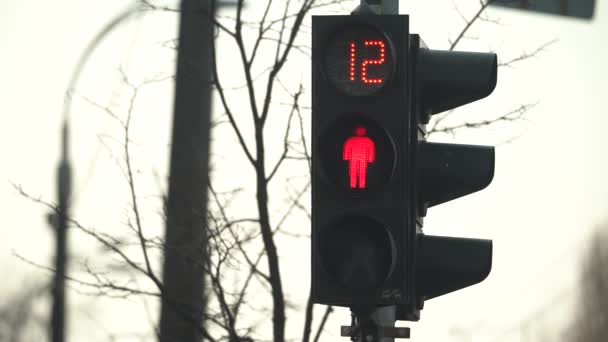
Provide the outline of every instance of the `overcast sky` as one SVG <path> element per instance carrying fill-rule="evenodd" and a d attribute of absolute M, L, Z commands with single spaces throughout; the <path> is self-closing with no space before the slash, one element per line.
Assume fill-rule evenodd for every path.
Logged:
<path fill-rule="evenodd" d="M 497 88 L 489 98 L 462 108 L 458 114 L 490 118 L 527 103 L 539 103 L 526 115 L 527 121 L 437 139 L 461 143 L 499 145 L 496 150 L 496 171 L 493 183 L 482 192 L 430 209 L 424 226 L 427 234 L 486 238 L 494 240 L 494 258 L 491 276 L 479 285 L 427 302 L 420 323 L 413 323 L 412 340 L 424 341 L 453 339 L 467 341 L 525 341 L 525 333 L 533 340 L 547 332 L 560 335 L 555 329 L 574 315 L 572 304 L 576 299 L 579 259 L 594 229 L 606 218 L 608 203 L 608 162 L 605 106 L 608 51 L 608 3 L 598 0 L 595 18 L 590 22 L 504 10 L 489 10 L 488 15 L 502 24 L 483 23 L 473 27 L 470 37 L 459 46 L 460 50 L 496 51 L 503 62 L 557 39 L 535 57 L 499 71 Z M 21 198 L 9 183 L 16 182 L 37 196 L 52 200 L 59 143 L 59 128 L 65 89 L 76 60 L 89 39 L 126 4 L 122 1 L 63 0 L 57 1 L 0 1 L 0 66 L 1 156 L 5 159 L 0 169 L 3 237 L 0 241 L 0 269 L 5 270 L 4 286 L 13 290 L 42 272 L 15 258 L 14 252 L 44 264 L 49 263 L 53 240 L 41 208 Z M 169 14 L 150 15 L 121 27 L 96 52 L 84 73 L 77 92 L 106 106 L 121 108 L 130 89 L 120 83 L 116 70 L 121 64 L 136 82 L 151 75 L 166 76 L 172 72 L 172 52 L 160 44 L 176 35 L 175 17 Z M 99 227 L 124 219 L 124 208 L 111 205 L 122 177 L 100 143 L 99 135 L 115 130 L 113 124 L 80 99 L 73 109 L 73 151 L 78 212 Z M 137 130 L 139 165 L 165 171 L 172 101 L 171 85 L 152 85 L 138 105 Z M 430 48 L 445 49 L 463 24 L 452 0 L 401 1 L 401 14 L 410 14 L 411 32 L 420 34 Z M 299 243 L 298 248 L 278 246 L 286 264 L 308 262 L 308 244 Z M 110 315 L 107 305 L 96 318 L 108 329 L 129 330 L 122 315 Z M 74 340 L 105 336 L 98 324 L 90 321 L 72 329 Z M 338 325 L 348 323 L 347 311 L 338 311 L 329 322 L 327 340 L 338 334 Z M 164 188 L 163 181 L 149 173 L 143 193 L 152 196 Z M 456 1 L 466 17 L 473 13 L 478 2 Z M 288 72 L 294 79 L 308 81 L 307 67 Z M 95 300 L 71 294 L 84 307 L 97 305 Z M 232 158 L 244 158 L 240 151 L 222 153 L 229 166 Z M 88 248 L 88 242 L 73 239 L 74 251 Z M 288 276 L 286 291 L 304 283 Z M 141 303 L 134 302 L 129 312 L 142 312 Z M 143 316 L 135 322 L 144 329 L 148 320 Z M 294 293 L 308 293 L 303 288 L 292 289 Z M 225 175 L 237 179 L 238 173 Z M 301 327 L 289 326 L 299 333 Z"/>

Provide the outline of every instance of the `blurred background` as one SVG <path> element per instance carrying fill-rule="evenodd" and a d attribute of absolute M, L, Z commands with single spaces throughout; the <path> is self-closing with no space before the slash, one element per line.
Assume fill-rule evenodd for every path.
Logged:
<path fill-rule="evenodd" d="M 1 154 L 5 160 L 0 169 L 3 237 L 0 241 L 0 267 L 4 275 L 0 288 L 0 341 L 40 341 L 48 338 L 54 247 L 51 208 L 56 201 L 56 169 L 60 159 L 62 114 L 69 102 L 70 154 L 73 170 L 67 292 L 68 341 L 148 341 L 156 339 L 160 304 L 155 280 L 132 266 L 150 261 L 153 273 L 160 274 L 171 135 L 179 2 L 48 0 L 0 1 L 0 40 L 3 46 L 0 66 Z M 470 51 L 496 52 L 499 58 L 498 85 L 491 96 L 447 114 L 429 140 L 497 146 L 494 182 L 484 191 L 429 209 L 424 228 L 427 234 L 493 239 L 494 253 L 491 275 L 481 284 L 426 302 L 420 322 L 399 322 L 412 328 L 412 341 L 608 341 L 608 152 L 607 119 L 603 103 L 608 75 L 608 2 L 596 1 L 592 18 L 572 18 L 484 5 L 477 0 L 400 1 L 400 13 L 410 15 L 410 32 L 419 34 L 430 48 Z M 326 1 L 309 9 L 271 95 L 264 139 L 268 169 L 285 159 L 268 185 L 270 218 L 277 231 L 275 235 L 286 301 L 286 339 L 301 340 L 309 291 L 310 257 L 310 190 L 305 151 L 310 149 L 310 14 L 349 14 L 359 1 Z M 215 274 L 232 297 L 248 286 L 236 327 L 241 337 L 262 340 L 272 339 L 271 302 L 263 277 L 249 275 L 263 244 L 258 236 L 255 173 L 242 146 L 254 146 L 254 126 L 242 60 L 235 40 L 222 30 L 216 30 L 217 71 L 226 97 L 222 99 L 216 88 L 213 94 L 209 219 L 215 228 L 234 227 L 244 249 L 224 264 L 225 273 Z M 297 13 L 302 2 L 269 2 L 247 1 L 243 12 L 245 49 L 251 54 L 261 18 L 294 26 L 292 13 Z M 267 39 L 261 41 L 255 62 L 250 67 L 257 102 L 265 100 L 267 74 L 275 59 L 278 29 L 273 26 Z M 328 314 L 319 341 L 341 340 L 338 326 L 350 323 L 348 309 L 314 306 L 313 329 Z M 87 58 L 73 90 L 67 87 L 84 50 L 103 28 L 120 16 Z M 226 5 L 217 10 L 219 22 L 233 29 L 236 8 Z M 220 307 L 215 287 L 209 285 L 209 311 Z M 244 140 L 239 140 L 229 117 L 235 119 Z M 149 253 L 144 257 L 139 244 L 143 235 Z M 222 336 L 220 327 L 210 328 L 210 332 Z M 265 261 L 259 264 L 261 274 L 267 270 Z"/>

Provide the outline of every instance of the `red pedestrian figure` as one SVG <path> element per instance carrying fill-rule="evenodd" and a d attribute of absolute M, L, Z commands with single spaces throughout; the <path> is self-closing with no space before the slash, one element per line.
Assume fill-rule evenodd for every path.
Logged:
<path fill-rule="evenodd" d="M 373 163 L 375 160 L 375 144 L 369 137 L 365 136 L 366 132 L 366 128 L 362 126 L 357 126 L 355 129 L 355 136 L 351 136 L 344 142 L 343 149 L 343 160 L 349 161 L 349 166 L 348 170 L 349 176 L 350 188 L 357 188 L 362 189 L 366 188 L 366 179 L 368 163 Z"/>

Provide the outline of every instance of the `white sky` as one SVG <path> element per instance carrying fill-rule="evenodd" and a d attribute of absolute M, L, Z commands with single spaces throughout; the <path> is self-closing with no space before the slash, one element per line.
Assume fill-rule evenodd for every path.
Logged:
<path fill-rule="evenodd" d="M 504 61 L 556 38 L 557 42 L 534 58 L 499 72 L 497 90 L 487 99 L 461 109 L 462 115 L 497 115 L 525 103 L 539 102 L 529 113 L 527 123 L 462 134 L 448 141 L 479 144 L 497 144 L 514 135 L 523 134 L 517 140 L 497 147 L 495 180 L 485 191 L 430 209 L 424 226 L 427 234 L 488 238 L 494 241 L 493 269 L 488 279 L 479 285 L 427 302 L 420 322 L 411 324 L 413 340 L 519 341 L 536 340 L 546 333 L 561 336 L 555 327 L 567 328 L 568 318 L 574 317 L 580 253 L 597 224 L 606 218 L 608 155 L 603 149 L 608 143 L 604 130 L 608 123 L 601 101 L 605 98 L 608 54 L 608 3 L 598 0 L 595 19 L 590 22 L 501 10 L 488 11 L 491 18 L 500 18 L 502 25 L 482 24 L 473 28 L 471 35 L 479 39 L 465 41 L 459 49 L 479 51 L 495 50 Z M 2 47 L 0 69 L 1 155 L 6 159 L 0 171 L 0 195 L 5 208 L 2 218 L 4 235 L 0 242 L 0 267 L 5 273 L 4 285 L 11 290 L 42 273 L 14 257 L 15 252 L 39 263 L 48 263 L 53 241 L 44 217 L 45 211 L 18 196 L 8 181 L 19 183 L 34 195 L 53 200 L 55 170 L 58 157 L 60 117 L 64 91 L 79 53 L 95 32 L 126 5 L 123 1 L 60 0 L 56 1 L 0 1 L 0 40 Z M 143 77 L 170 74 L 172 54 L 158 43 L 176 35 L 175 16 L 163 13 L 124 26 L 109 37 L 86 67 L 78 92 L 106 106 L 121 109 L 130 90 L 119 83 L 115 70 L 121 62 L 136 83 Z M 111 160 L 99 145 L 96 133 L 117 133 L 115 125 L 81 100 L 73 107 L 73 151 L 80 218 L 100 229 L 125 220 L 124 206 L 115 203 L 125 185 Z M 138 163 L 142 170 L 154 167 L 165 172 L 172 100 L 171 86 L 151 85 L 142 96 L 134 122 Z M 71 325 L 73 340 L 96 337 L 103 341 L 104 330 L 129 331 L 144 330 L 148 321 L 140 302 L 120 307 L 120 314 L 96 300 L 71 293 L 79 323 Z M 411 14 L 411 32 L 420 34 L 431 48 L 447 48 L 447 36 L 453 37 L 463 24 L 451 0 L 401 1 L 401 14 Z M 294 245 L 280 245 L 287 290 L 295 301 L 305 298 L 307 281 L 300 281 L 298 269 L 308 269 L 308 243 L 299 242 Z M 242 162 L 243 154 L 224 144 L 218 153 L 229 169 Z M 147 200 L 165 186 L 146 171 L 141 189 Z M 338 325 L 348 323 L 347 311 L 338 310 L 329 322 L 326 342 L 338 333 Z M 287 79 L 308 82 L 308 64 L 302 69 L 292 68 Z M 91 243 L 72 239 L 74 253 L 85 254 Z M 469 16 L 478 2 L 462 2 L 462 11 Z M 96 324 L 79 314 L 95 307 Z M 288 320 L 294 336 L 300 335 L 299 319 Z M 225 175 L 239 178 L 239 172 Z M 522 323 L 529 322 L 524 333 Z"/>

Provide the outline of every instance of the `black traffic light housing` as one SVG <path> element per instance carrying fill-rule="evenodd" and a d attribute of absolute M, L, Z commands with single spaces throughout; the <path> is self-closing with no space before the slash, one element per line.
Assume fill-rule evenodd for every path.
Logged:
<path fill-rule="evenodd" d="M 411 37 L 411 72 L 414 77 L 412 98 L 414 111 L 410 114 L 416 118 L 419 133 L 416 145 L 416 153 L 412 162 L 415 166 L 415 176 L 412 180 L 416 187 L 417 227 L 418 232 L 415 247 L 414 296 L 416 300 L 416 308 L 410 311 L 400 307 L 400 319 L 417 320 L 425 301 L 481 282 L 490 274 L 492 255 L 492 241 L 488 240 L 426 235 L 422 233 L 423 220 L 428 208 L 478 191 L 488 186 L 493 179 L 495 162 L 494 147 L 469 145 L 434 143 L 426 141 L 426 127 L 431 115 L 455 108 L 488 96 L 495 89 L 497 78 L 497 59 L 496 54 L 429 50 L 416 34 Z"/>
<path fill-rule="evenodd" d="M 361 15 L 357 16 L 313 16 L 312 47 L 312 294 L 315 303 L 348 306 L 359 305 L 412 304 L 413 280 L 407 275 L 413 271 L 413 246 L 416 232 L 405 228 L 415 226 L 416 210 L 409 204 L 413 202 L 413 185 L 407 178 L 414 175 L 406 157 L 416 145 L 412 134 L 416 124 L 408 114 L 410 81 L 408 72 L 409 46 L 408 17 L 397 15 L 374 16 Z"/>
<path fill-rule="evenodd" d="M 490 272 L 492 256 L 492 241 L 486 240 L 424 235 L 420 234 L 417 243 L 416 295 L 426 300 L 431 299 L 478 283 L 484 280 Z"/>
<path fill-rule="evenodd" d="M 425 124 L 429 122 L 430 115 L 440 113 L 476 101 L 489 95 L 495 89 L 497 73 L 497 62 L 496 55 L 492 53 L 483 53 L 454 51 L 432 50 L 425 48 L 417 48 L 416 65 L 416 89 L 420 103 L 421 123 Z"/>
<path fill-rule="evenodd" d="M 482 189 L 488 186 L 492 180 L 494 172 L 494 147 L 485 146 L 435 143 L 420 141 L 418 145 L 418 158 L 416 162 L 418 174 L 419 198 L 419 214 L 425 217 L 427 208 L 464 196 Z"/>
<path fill-rule="evenodd" d="M 398 305 L 398 319 L 418 320 L 424 301 L 482 281 L 491 270 L 492 244 L 490 240 L 440 237 L 422 234 L 422 223 L 429 207 L 481 190 L 491 182 L 494 172 L 494 147 L 427 143 L 425 127 L 431 115 L 489 96 L 496 84 L 496 54 L 428 50 L 417 35 L 409 35 L 408 15 L 359 15 L 354 16 L 313 16 L 312 40 L 312 299 L 316 303 L 351 307 L 363 312 L 374 306 Z"/>

